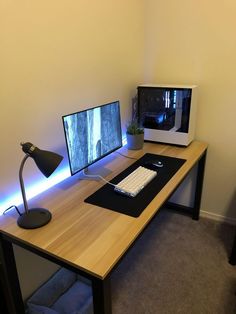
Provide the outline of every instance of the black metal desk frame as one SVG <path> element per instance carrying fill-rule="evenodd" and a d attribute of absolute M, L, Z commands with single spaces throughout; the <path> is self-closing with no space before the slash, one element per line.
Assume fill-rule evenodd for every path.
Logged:
<path fill-rule="evenodd" d="M 231 254 L 229 259 L 229 263 L 232 265 L 236 265 L 236 229 L 235 231 L 235 235 L 233 244 Z"/>

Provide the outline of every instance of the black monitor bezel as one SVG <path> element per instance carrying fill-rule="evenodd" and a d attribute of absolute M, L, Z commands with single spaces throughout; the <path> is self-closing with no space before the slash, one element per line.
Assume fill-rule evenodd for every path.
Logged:
<path fill-rule="evenodd" d="M 114 101 L 92 107 L 86 108 L 86 109 L 70 113 L 62 116 L 62 121 L 63 125 L 64 135 L 66 143 L 66 147 L 68 160 L 71 176 L 72 176 L 78 173 L 92 165 L 102 159 L 109 155 L 123 146 L 122 135 L 121 117 L 120 110 L 120 103 L 119 99 Z M 107 106 L 112 104 L 114 103 L 118 104 L 119 110 L 119 120 L 120 130 L 119 135 L 120 141 L 120 145 L 116 147 L 110 151 L 105 154 L 94 160 L 90 163 L 76 171 L 72 171 L 72 167 L 70 158 L 68 141 L 67 139 L 65 126 L 64 122 L 64 118 L 84 112 Z"/>

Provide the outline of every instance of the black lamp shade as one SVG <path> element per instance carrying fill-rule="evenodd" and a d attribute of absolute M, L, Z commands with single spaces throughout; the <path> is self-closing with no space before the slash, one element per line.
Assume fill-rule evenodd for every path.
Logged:
<path fill-rule="evenodd" d="M 31 143 L 27 142 L 22 144 L 22 149 L 25 153 L 30 155 L 31 158 L 33 158 L 40 171 L 44 174 L 44 176 L 48 177 L 53 173 L 60 163 L 62 161 L 63 157 L 56 153 L 44 150 L 42 150 L 36 147 Z"/>

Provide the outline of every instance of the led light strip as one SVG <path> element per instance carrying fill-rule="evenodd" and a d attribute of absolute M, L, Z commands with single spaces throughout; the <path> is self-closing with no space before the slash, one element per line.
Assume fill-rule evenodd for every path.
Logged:
<path fill-rule="evenodd" d="M 46 179 L 44 179 L 38 182 L 34 185 L 26 188 L 27 200 L 29 200 L 43 192 L 62 181 L 71 176 L 70 172 L 69 167 L 66 167 L 59 171 L 56 171 L 53 175 Z M 4 200 L 0 203 L 0 215 L 2 215 L 4 211 L 8 208 L 13 205 L 18 206 L 22 204 L 22 197 L 21 193 L 17 192 L 10 197 Z M 126 137 L 123 137 L 122 141 L 124 146 L 127 142 L 126 141 Z"/>

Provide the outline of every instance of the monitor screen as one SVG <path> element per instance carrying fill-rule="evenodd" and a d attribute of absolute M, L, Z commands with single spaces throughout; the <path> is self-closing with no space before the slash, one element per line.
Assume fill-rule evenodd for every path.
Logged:
<path fill-rule="evenodd" d="M 110 103 L 78 112 L 66 115 L 62 117 L 67 148 L 70 170 L 72 175 L 89 166 L 122 146 L 122 134 L 121 129 L 120 108 L 119 101 Z"/>

